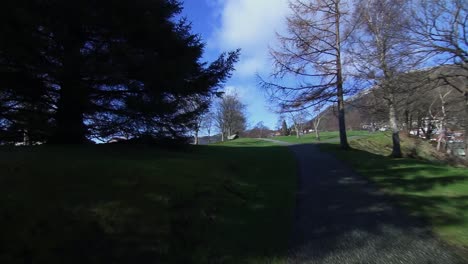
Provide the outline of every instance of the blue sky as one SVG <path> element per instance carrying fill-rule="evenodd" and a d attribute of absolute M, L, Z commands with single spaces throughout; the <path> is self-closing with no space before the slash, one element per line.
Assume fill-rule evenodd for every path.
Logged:
<path fill-rule="evenodd" d="M 206 45 L 205 60 L 210 61 L 214 60 L 221 52 L 234 50 L 238 48 L 242 49 L 241 59 L 236 66 L 236 71 L 231 79 L 227 82 L 225 90 L 231 93 L 236 92 L 243 103 L 247 105 L 249 125 L 253 126 L 260 121 L 271 128 L 275 128 L 279 117 L 270 110 L 263 91 L 257 85 L 256 72 L 266 78 L 271 71 L 271 61 L 268 55 L 268 47 L 274 45 L 275 39 L 275 32 L 281 32 L 284 27 L 285 18 L 288 11 L 287 0 L 185 0 L 183 13 L 193 25 L 193 32 L 201 35 Z"/>

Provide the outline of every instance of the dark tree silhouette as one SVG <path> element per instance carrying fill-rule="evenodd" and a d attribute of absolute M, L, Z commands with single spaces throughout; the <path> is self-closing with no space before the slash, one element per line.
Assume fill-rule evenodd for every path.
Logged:
<path fill-rule="evenodd" d="M 281 130 L 281 135 L 284 136 L 289 136 L 290 132 L 289 134 L 289 130 L 287 124 L 285 120 L 282 121 Z"/>
<path fill-rule="evenodd" d="M 217 92 L 217 88 L 228 78 L 238 57 L 238 51 L 223 54 L 215 61 L 209 64 L 200 61 L 205 46 L 199 36 L 192 34 L 190 24 L 184 19 L 176 19 L 182 8 L 178 0 L 133 0 L 113 1 L 107 0 L 95 1 L 87 0 L 74 2 L 62 1 L 19 0 L 5 3 L 0 13 L 0 107 L 5 108 L 0 117 L 6 126 L 32 127 L 36 134 L 39 130 L 28 121 L 23 121 L 26 112 L 40 115 L 43 121 L 51 126 L 45 130 L 49 142 L 60 143 L 83 143 L 92 136 L 107 137 L 123 132 L 135 136 L 146 134 L 172 137 L 185 133 L 192 119 L 208 107 L 209 100 L 200 100 L 199 108 L 193 109 L 192 98 L 207 98 Z"/>

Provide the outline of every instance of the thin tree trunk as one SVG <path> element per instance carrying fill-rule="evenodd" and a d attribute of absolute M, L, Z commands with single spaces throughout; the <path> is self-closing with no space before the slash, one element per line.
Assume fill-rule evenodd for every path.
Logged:
<path fill-rule="evenodd" d="M 465 159 L 468 160 L 468 91 L 465 91 L 465 95 L 464 93 L 465 99 L 465 119 L 464 124 L 465 122 L 464 133 L 464 137 L 465 155 Z"/>
<path fill-rule="evenodd" d="M 84 117 L 85 107 L 87 100 L 87 88 L 80 85 L 80 64 L 79 59 L 80 53 L 80 49 L 78 45 L 72 41 L 69 41 L 68 45 L 65 46 L 65 51 L 63 65 L 63 75 L 59 94 L 58 107 L 56 115 L 57 127 L 54 134 L 51 139 L 50 143 L 56 143 L 61 144 L 65 143 L 78 144 L 86 143 L 86 129 L 84 123 Z"/>
<path fill-rule="evenodd" d="M 441 103 L 442 117 L 440 121 L 440 126 L 439 133 L 440 133 L 437 144 L 437 151 L 440 151 L 442 142 L 446 142 L 446 126 L 445 122 L 446 118 L 446 108 L 445 95 L 444 97 L 441 93 L 440 95 Z M 448 95 L 448 94 L 449 93 L 445 94 Z"/>
<path fill-rule="evenodd" d="M 433 131 L 432 126 L 433 126 L 432 121 L 433 120 L 429 120 L 428 125 L 427 123 L 427 127 L 425 131 L 425 136 L 426 140 L 430 140 L 432 136 Z"/>
<path fill-rule="evenodd" d="M 389 120 L 392 131 L 392 152 L 391 156 L 395 158 L 401 158 L 402 156 L 400 142 L 399 132 L 397 119 L 395 106 L 391 101 L 389 104 Z"/>
<path fill-rule="evenodd" d="M 419 138 L 421 135 L 421 133 L 420 133 L 422 129 L 422 119 L 420 115 L 419 114 L 418 112 L 417 130 L 417 137 Z"/>
<path fill-rule="evenodd" d="M 198 132 L 199 134 L 198 130 L 195 130 L 194 139 L 194 145 L 199 145 L 199 139 Z"/>
<path fill-rule="evenodd" d="M 315 133 L 315 134 L 317 141 L 320 141 L 320 136 L 319 127 L 321 119 L 321 117 L 317 116 L 315 120 L 313 122 Z"/>
<path fill-rule="evenodd" d="M 293 125 L 295 126 L 296 134 L 296 138 L 300 139 L 298 138 L 300 138 L 299 129 L 297 124 Z"/>
<path fill-rule="evenodd" d="M 343 80 L 342 74 L 341 53 L 340 18 L 340 9 L 339 7 L 340 1 L 335 1 L 335 10 L 336 8 L 335 21 L 336 44 L 337 52 L 336 60 L 337 74 L 337 88 L 338 110 L 339 129 L 340 137 L 340 144 L 341 148 L 346 150 L 350 148 L 347 139 L 346 131 L 345 114 L 344 103 Z"/>
<path fill-rule="evenodd" d="M 29 136 L 29 132 L 26 128 L 23 132 L 23 142 L 25 146 L 31 146 L 32 144 L 32 143 Z"/>
<path fill-rule="evenodd" d="M 409 117 L 409 122 L 408 127 L 409 125 L 408 136 L 412 135 L 411 134 L 411 133 L 413 126 L 413 117 L 411 114 Z"/>
<path fill-rule="evenodd" d="M 411 128 L 410 125 L 410 115 L 408 110 L 406 108 L 405 113 L 405 130 L 407 131 L 405 131 L 408 136 L 410 135 Z"/>
<path fill-rule="evenodd" d="M 445 133 L 445 129 L 444 125 L 441 129 L 441 130 L 438 140 L 437 144 L 437 148 L 436 148 L 438 152 L 440 152 L 442 143 L 443 140 L 445 143 L 446 131 Z"/>

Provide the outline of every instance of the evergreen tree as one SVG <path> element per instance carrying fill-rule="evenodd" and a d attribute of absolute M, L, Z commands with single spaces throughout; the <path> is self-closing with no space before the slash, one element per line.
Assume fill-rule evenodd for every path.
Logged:
<path fill-rule="evenodd" d="M 7 123 L 26 126 L 17 115 L 22 111 L 33 112 L 52 126 L 46 129 L 48 142 L 63 143 L 84 143 L 90 136 L 107 137 L 125 130 L 133 136 L 144 134 L 171 136 L 183 135 L 194 118 L 209 106 L 209 99 L 229 76 L 238 57 L 238 51 L 222 55 L 209 65 L 200 61 L 205 47 L 199 36 L 191 33 L 190 24 L 183 19 L 177 20 L 176 15 L 180 14 L 182 7 L 178 0 L 125 0 L 119 1 L 103 0 L 99 1 L 87 0 L 73 2 L 56 0 L 45 1 L 37 0 L 20 0 L 6 3 L 0 12 L 0 94 L 7 95 L 0 104 L 8 109 L 9 116 L 0 116 L 3 121 L 10 119 Z M 188 107 L 195 96 L 202 99 L 198 109 Z"/>
<path fill-rule="evenodd" d="M 289 130 L 287 124 L 285 120 L 283 120 L 281 130 L 281 135 L 284 136 L 288 136 L 290 135 Z"/>

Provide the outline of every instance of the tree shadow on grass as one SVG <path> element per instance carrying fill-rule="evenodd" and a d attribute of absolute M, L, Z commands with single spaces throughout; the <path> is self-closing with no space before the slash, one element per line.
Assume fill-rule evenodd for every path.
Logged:
<path fill-rule="evenodd" d="M 48 167 L 39 174 L 21 167 L 17 176 L 4 178 L 2 191 L 5 195 L 0 204 L 0 224 L 2 236 L 0 240 L 0 259 L 7 263 L 243 263 L 250 261 L 256 263 L 282 262 L 301 263 L 377 263 L 402 258 L 408 263 L 455 263 L 448 247 L 439 243 L 432 235 L 427 221 L 409 217 L 407 213 L 394 206 L 395 199 L 407 208 L 424 213 L 438 212 L 433 221 L 441 225 L 457 225 L 465 220 L 459 212 L 467 209 L 466 198 L 435 195 L 428 197 L 406 193 L 395 198 L 382 194 L 371 184 L 329 155 L 310 150 L 315 146 L 301 145 L 290 147 L 299 161 L 297 169 L 300 174 L 296 199 L 296 215 L 292 218 L 294 164 L 283 147 L 270 146 L 254 147 L 251 142 L 239 142 L 238 147 L 210 146 L 191 147 L 184 152 L 113 146 L 109 148 L 73 150 L 72 161 L 79 160 L 82 167 L 67 168 L 66 158 L 60 160 L 59 165 L 65 168 L 63 172 L 52 174 L 54 167 Z M 416 177 L 405 179 L 390 175 L 379 179 L 382 187 L 390 189 L 394 187 L 413 192 L 429 191 L 438 186 L 448 186 L 463 182 L 465 176 L 459 178 L 455 175 L 436 176 L 426 180 Z M 362 162 L 377 162 L 379 166 L 366 168 L 369 172 L 398 171 L 402 173 L 416 172 L 420 169 L 416 166 L 406 168 L 399 166 L 405 163 L 390 163 L 386 158 L 365 152 L 354 151 L 350 153 Z M 21 166 L 49 164 L 50 153 L 58 149 L 47 149 L 27 154 L 35 164 L 20 158 Z M 92 167 L 93 161 L 105 157 L 106 168 Z M 62 173 L 82 169 L 90 175 L 73 175 Z M 39 197 L 48 193 L 54 193 L 54 199 Z M 293 231 L 288 246 L 288 237 L 292 221 Z M 441 210 L 449 205 L 452 211 Z"/>
<path fill-rule="evenodd" d="M 0 199 L 0 263 L 241 263 L 248 259 L 286 254 L 293 202 L 293 159 L 284 147 L 256 147 L 249 143 L 241 142 L 239 147 L 211 146 L 190 147 L 185 151 L 155 149 L 143 146 L 54 147 L 18 150 L 5 161 L 9 167 L 20 167 L 18 171 L 0 170 L 2 185 L 0 191 L 3 195 Z"/>

